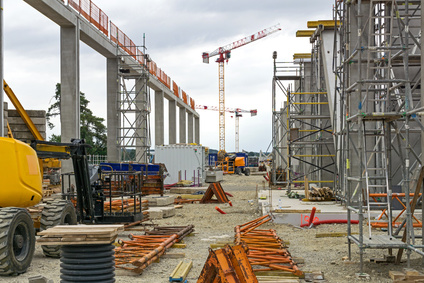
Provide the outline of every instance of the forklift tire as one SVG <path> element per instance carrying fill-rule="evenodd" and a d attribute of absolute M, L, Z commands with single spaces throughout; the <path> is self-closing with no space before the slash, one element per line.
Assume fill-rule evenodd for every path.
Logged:
<path fill-rule="evenodd" d="M 235 169 L 235 174 L 240 175 L 242 174 L 242 169 L 238 167 L 236 168 Z"/>
<path fill-rule="evenodd" d="M 0 211 L 0 275 L 17 275 L 26 272 L 32 261 L 35 248 L 35 233 L 34 224 L 29 214 L 25 209 L 19 208 L 2 208 Z"/>
<path fill-rule="evenodd" d="M 245 168 L 244 172 L 245 176 L 249 176 L 250 174 L 250 169 L 249 168 Z"/>
<path fill-rule="evenodd" d="M 70 201 L 64 200 L 54 200 L 47 203 L 43 210 L 40 222 L 41 222 L 40 229 L 42 231 L 55 226 L 60 225 L 77 225 L 77 218 L 74 206 Z M 60 246 L 47 246 L 43 245 L 42 247 L 44 255 L 48 257 L 60 258 Z"/>

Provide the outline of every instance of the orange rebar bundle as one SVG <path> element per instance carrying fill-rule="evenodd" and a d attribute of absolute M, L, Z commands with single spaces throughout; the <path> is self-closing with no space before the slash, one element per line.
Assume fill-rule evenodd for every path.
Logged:
<path fill-rule="evenodd" d="M 142 210 L 144 210 L 144 208 L 148 208 L 148 200 L 142 200 L 140 203 L 140 199 L 135 200 L 131 198 L 132 199 L 121 199 L 110 201 L 104 203 L 104 210 L 106 211 L 119 212 L 128 212 L 133 211 L 137 208 L 138 210 L 141 204 Z"/>
<path fill-rule="evenodd" d="M 297 265 L 293 260 L 283 240 L 278 237 L 275 230 L 271 229 L 267 230 L 256 229 L 261 225 L 271 220 L 271 215 L 266 215 L 257 219 L 235 227 L 235 244 L 238 245 L 244 242 L 248 246 L 248 251 L 247 255 L 250 263 L 252 266 L 254 271 L 263 271 L 278 270 L 290 272 L 297 276 L 300 276 L 304 273 L 298 269 Z"/>
<path fill-rule="evenodd" d="M 130 240 L 128 241 L 119 240 L 120 246 L 115 249 L 115 264 L 116 268 L 126 269 L 140 274 L 144 269 L 156 260 L 162 255 L 174 244 L 193 231 L 194 225 L 190 225 L 179 227 L 181 229 L 176 229 L 176 227 L 170 227 L 175 233 L 171 235 L 142 235 L 138 236 L 131 234 L 129 236 Z"/>

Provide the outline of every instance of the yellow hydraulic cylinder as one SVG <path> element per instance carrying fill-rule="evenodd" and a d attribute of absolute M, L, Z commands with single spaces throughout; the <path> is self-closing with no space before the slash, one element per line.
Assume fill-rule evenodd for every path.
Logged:
<path fill-rule="evenodd" d="M 0 207 L 28 207 L 39 203 L 42 197 L 42 179 L 37 155 L 35 151 L 28 145 L 15 139 L 0 137 Z"/>

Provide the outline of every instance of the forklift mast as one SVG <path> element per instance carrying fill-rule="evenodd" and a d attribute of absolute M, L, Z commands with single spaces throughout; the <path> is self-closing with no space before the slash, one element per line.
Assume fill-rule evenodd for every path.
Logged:
<path fill-rule="evenodd" d="M 96 202 L 101 202 L 100 206 L 103 206 L 103 199 L 101 195 L 96 195 L 90 181 L 90 174 L 87 157 L 87 149 L 91 145 L 86 144 L 84 139 L 72 139 L 70 143 L 60 143 L 35 140 L 31 142 L 31 147 L 36 151 L 39 158 L 48 158 L 67 159 L 72 158 L 77 196 L 77 208 L 81 222 L 95 223 L 95 210 Z"/>

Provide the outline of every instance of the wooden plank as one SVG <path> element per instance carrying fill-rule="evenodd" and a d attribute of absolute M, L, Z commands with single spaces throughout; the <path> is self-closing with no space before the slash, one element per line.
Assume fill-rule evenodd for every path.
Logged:
<path fill-rule="evenodd" d="M 400 271 L 394 270 L 389 270 L 389 275 L 391 279 L 392 277 L 392 280 L 399 280 L 401 281 L 405 279 L 406 278 L 406 274 Z"/>
<path fill-rule="evenodd" d="M 305 198 L 308 199 L 310 198 L 309 193 L 309 186 L 308 179 L 305 175 L 304 180 L 304 186 L 305 194 Z"/>
<path fill-rule="evenodd" d="M 176 243 L 172 245 L 171 248 L 186 248 L 186 244 Z"/>
<path fill-rule="evenodd" d="M 169 279 L 170 282 L 185 282 L 185 280 L 188 274 L 192 267 L 192 262 L 191 260 L 187 262 L 181 261 L 173 271 L 170 276 Z"/>
<path fill-rule="evenodd" d="M 110 244 L 114 241 L 110 241 L 110 240 L 108 241 L 93 241 L 75 242 L 60 242 L 62 241 L 54 242 L 41 242 L 37 241 L 37 244 L 42 245 L 84 245 L 101 244 Z"/>

